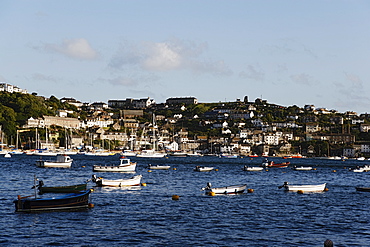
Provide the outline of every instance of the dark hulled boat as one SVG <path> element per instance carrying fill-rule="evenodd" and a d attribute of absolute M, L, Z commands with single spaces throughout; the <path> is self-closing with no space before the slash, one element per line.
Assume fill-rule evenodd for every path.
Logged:
<path fill-rule="evenodd" d="M 63 210 L 76 209 L 89 208 L 89 195 L 91 192 L 91 190 L 85 190 L 87 191 L 82 191 L 78 193 L 74 193 L 61 196 L 57 197 L 47 198 L 32 198 L 28 196 L 24 197 L 18 196 L 18 199 L 13 201 L 15 205 L 16 212 L 32 212 L 36 211 L 59 210 Z"/>
<path fill-rule="evenodd" d="M 39 194 L 50 193 L 76 193 L 80 191 L 85 191 L 87 187 L 87 184 L 85 183 L 83 184 L 74 185 L 66 186 L 58 186 L 50 187 L 38 186 Z"/>
<path fill-rule="evenodd" d="M 370 187 L 356 187 L 357 192 L 358 191 L 365 192 L 370 192 Z"/>

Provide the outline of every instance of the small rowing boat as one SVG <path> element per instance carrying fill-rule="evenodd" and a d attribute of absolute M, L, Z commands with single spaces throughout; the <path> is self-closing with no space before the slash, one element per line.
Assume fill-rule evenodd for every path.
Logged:
<path fill-rule="evenodd" d="M 245 171 L 262 171 L 263 169 L 263 167 L 258 167 L 244 166 L 243 169 Z"/>
<path fill-rule="evenodd" d="M 298 167 L 294 166 L 296 167 L 293 167 L 293 170 L 300 171 L 308 171 L 314 169 L 311 167 L 306 167 L 302 166 Z"/>
<path fill-rule="evenodd" d="M 313 185 L 289 185 L 288 182 L 283 182 L 285 183 L 281 186 L 279 186 L 279 189 L 284 187 L 285 191 L 291 191 L 296 192 L 300 191 L 305 192 L 322 192 L 324 191 L 326 187 L 326 183 Z"/>
<path fill-rule="evenodd" d="M 170 166 L 168 165 L 169 166 L 165 165 L 153 165 L 149 164 L 147 167 L 148 169 L 153 170 L 166 170 L 170 169 Z"/>
<path fill-rule="evenodd" d="M 40 180 L 38 186 L 39 194 L 50 193 L 77 193 L 77 192 L 86 190 L 87 186 L 87 183 L 74 185 L 62 186 L 45 187 L 43 186 L 44 184 L 42 180 Z"/>
<path fill-rule="evenodd" d="M 213 167 L 208 167 L 196 166 L 194 169 L 194 171 L 203 172 L 208 172 L 213 170 L 215 168 Z"/>
<path fill-rule="evenodd" d="M 128 179 L 122 179 L 110 180 L 102 178 L 97 178 L 96 175 L 92 175 L 92 181 L 98 186 L 120 187 L 129 186 L 140 186 L 141 184 L 142 175 L 137 175 L 132 177 Z"/>
<path fill-rule="evenodd" d="M 370 187 L 356 187 L 356 191 L 365 192 L 370 192 Z"/>
<path fill-rule="evenodd" d="M 207 187 L 201 189 L 203 190 L 208 194 L 214 193 L 217 194 L 234 194 L 243 193 L 245 190 L 247 185 L 245 184 L 236 185 L 221 187 L 217 187 L 213 188 L 211 187 L 211 183 L 207 183 Z"/>

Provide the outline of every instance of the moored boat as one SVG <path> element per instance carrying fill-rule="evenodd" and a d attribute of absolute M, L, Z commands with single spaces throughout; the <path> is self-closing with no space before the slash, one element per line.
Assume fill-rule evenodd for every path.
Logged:
<path fill-rule="evenodd" d="M 210 167 L 196 166 L 194 169 L 194 171 L 202 172 L 206 172 L 211 171 L 215 168 L 214 167 Z"/>
<path fill-rule="evenodd" d="M 356 187 L 356 191 L 365 192 L 370 192 L 370 187 Z"/>
<path fill-rule="evenodd" d="M 92 181 L 98 186 L 120 187 L 127 186 L 137 186 L 141 185 L 141 183 L 142 175 L 136 175 L 128 179 L 120 179 L 112 180 L 101 178 L 97 178 L 96 175 L 92 175 Z"/>
<path fill-rule="evenodd" d="M 147 168 L 151 170 L 166 170 L 170 169 L 171 166 L 167 165 L 154 165 L 148 164 Z"/>
<path fill-rule="evenodd" d="M 256 167 L 246 166 L 246 164 L 243 168 L 244 171 L 261 171 L 265 168 L 261 167 Z"/>
<path fill-rule="evenodd" d="M 154 150 L 142 150 L 141 153 L 140 153 L 135 156 L 142 158 L 162 158 L 166 156 L 166 153 L 157 152 Z"/>
<path fill-rule="evenodd" d="M 57 160 L 43 160 L 41 159 L 36 161 L 36 166 L 40 167 L 44 167 L 61 168 L 70 168 L 73 161 L 74 160 L 69 157 L 71 156 L 63 155 L 58 155 L 56 159 Z"/>
<path fill-rule="evenodd" d="M 66 210 L 88 208 L 89 206 L 89 196 L 92 190 L 82 191 L 77 193 L 73 193 L 57 197 L 45 198 L 32 198 L 29 196 L 24 197 L 18 196 L 18 199 L 13 201 L 15 208 L 16 212 L 32 212 L 37 211 L 60 210 Z"/>
<path fill-rule="evenodd" d="M 262 167 L 275 168 L 285 168 L 289 166 L 290 162 L 275 163 L 274 161 L 268 161 L 266 158 L 262 163 Z"/>
<path fill-rule="evenodd" d="M 120 160 L 120 164 L 118 165 L 94 165 L 93 167 L 93 171 L 98 172 L 134 172 L 136 168 L 137 163 L 135 162 L 131 162 L 130 159 L 121 157 Z"/>
<path fill-rule="evenodd" d="M 212 188 L 212 187 L 211 183 L 207 183 L 207 187 L 201 189 L 205 191 L 206 194 L 216 193 L 214 194 L 234 194 L 243 193 L 245 190 L 247 185 L 245 184 L 235 185 L 222 187 L 218 187 Z"/>
<path fill-rule="evenodd" d="M 309 185 L 289 185 L 288 182 L 283 182 L 285 183 L 281 186 L 279 186 L 279 190 L 280 188 L 284 188 L 285 191 L 291 191 L 295 192 L 299 191 L 306 192 L 322 192 L 324 191 L 326 187 L 326 183 L 321 184 Z"/>
<path fill-rule="evenodd" d="M 76 193 L 81 191 L 85 191 L 87 187 L 87 183 L 81 184 L 71 185 L 63 186 L 59 186 L 45 187 L 43 182 L 44 181 L 40 180 L 38 186 L 39 194 L 50 193 Z"/>
<path fill-rule="evenodd" d="M 306 166 L 302 166 L 298 167 L 297 166 L 293 167 L 293 170 L 300 171 L 308 171 L 314 169 L 311 167 Z"/>
<path fill-rule="evenodd" d="M 131 150 L 123 150 L 121 153 L 122 156 L 133 157 L 137 155 L 137 153 Z"/>

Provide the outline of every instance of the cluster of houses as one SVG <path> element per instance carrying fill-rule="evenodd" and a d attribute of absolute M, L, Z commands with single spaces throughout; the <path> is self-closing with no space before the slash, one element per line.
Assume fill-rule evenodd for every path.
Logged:
<path fill-rule="evenodd" d="M 253 102 L 248 102 L 248 96 L 244 96 L 244 101 L 236 100 L 235 104 L 243 103 L 243 108 L 235 108 L 230 104 L 221 104 L 200 116 L 191 116 L 199 121 L 199 126 L 217 130 L 220 135 L 214 136 L 194 136 L 190 137 L 187 130 L 183 128 L 175 133 L 169 133 L 166 124 L 174 124 L 185 117 L 181 114 L 177 113 L 170 117 L 161 115 L 155 115 L 155 121 L 162 122 L 164 126 L 156 126 L 156 137 L 153 136 L 154 128 L 152 123 L 142 123 L 137 119 L 144 115 L 144 111 L 149 108 L 153 110 L 169 108 L 179 110 L 175 112 L 185 111 L 188 105 L 198 104 L 197 98 L 193 97 L 168 98 L 165 103 L 157 104 L 154 99 L 149 98 L 135 99 L 129 98 L 122 100 L 108 100 L 108 102 L 83 103 L 71 98 L 62 98 L 60 102 L 66 102 L 88 112 L 89 116 L 83 120 L 77 118 L 67 117 L 74 112 L 63 110 L 58 111 L 58 116 L 44 116 L 38 119 L 30 118 L 23 128 L 48 128 L 53 125 L 76 131 L 88 130 L 88 134 L 82 137 L 72 138 L 72 146 L 80 146 L 88 140 L 108 140 L 121 142 L 121 148 L 140 149 L 146 147 L 155 141 L 160 149 L 173 151 L 178 150 L 201 150 L 205 152 L 250 154 L 257 153 L 264 155 L 285 155 L 291 153 L 293 149 L 290 143 L 294 141 L 300 142 L 313 140 L 326 141 L 333 144 L 348 144 L 348 148 L 343 149 L 342 155 L 353 157 L 361 153 L 370 153 L 370 143 L 362 143 L 356 144 L 355 135 L 351 134 L 350 129 L 346 127 L 346 123 L 357 126 L 360 132 L 366 132 L 370 131 L 370 125 L 364 122 L 369 116 L 364 114 L 359 117 L 355 112 L 347 112 L 341 115 L 337 114 L 330 118 L 331 123 L 343 127 L 341 133 L 333 133 L 329 127 L 320 126 L 317 121 L 319 115 L 338 113 L 322 108 L 317 108 L 313 105 L 306 105 L 302 110 L 312 114 L 297 114 L 289 116 L 285 121 L 277 122 L 263 122 L 260 117 L 256 115 L 257 105 L 263 105 L 271 107 L 283 108 L 277 105 L 268 104 L 266 100 L 257 99 Z M 11 92 L 25 92 L 27 91 L 5 83 L 0 83 L 0 90 Z M 293 151 L 307 154 L 314 153 L 314 148 L 304 150 L 295 150 Z M 113 114 L 109 109 L 116 109 L 118 113 Z M 298 128 L 302 134 L 294 135 Z"/>

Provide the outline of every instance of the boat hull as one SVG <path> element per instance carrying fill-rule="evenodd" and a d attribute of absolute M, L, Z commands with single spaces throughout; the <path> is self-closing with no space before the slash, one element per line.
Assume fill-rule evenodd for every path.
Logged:
<path fill-rule="evenodd" d="M 208 172 L 213 170 L 215 168 L 213 167 L 197 167 L 193 170 L 195 171 L 202 172 Z"/>
<path fill-rule="evenodd" d="M 243 193 L 245 190 L 247 185 L 245 184 L 241 185 L 236 185 L 224 187 L 206 188 L 205 190 L 206 194 L 209 194 L 213 192 L 213 193 L 218 194 L 234 194 Z"/>
<path fill-rule="evenodd" d="M 245 171 L 262 171 L 263 169 L 263 167 L 246 167 L 246 166 L 242 169 Z"/>
<path fill-rule="evenodd" d="M 154 165 L 156 166 L 148 166 L 148 169 L 153 170 L 166 170 L 170 169 L 170 166 L 158 166 Z"/>
<path fill-rule="evenodd" d="M 356 190 L 362 192 L 370 192 L 370 187 L 356 187 Z"/>
<path fill-rule="evenodd" d="M 307 171 L 312 170 L 312 167 L 294 167 L 293 169 L 297 171 Z"/>
<path fill-rule="evenodd" d="M 81 193 L 76 193 L 65 195 L 65 196 L 49 198 L 39 199 L 22 198 L 20 197 L 16 200 L 14 200 L 15 208 L 16 212 L 31 212 L 38 211 L 61 210 L 67 210 L 74 209 L 89 208 L 89 195 L 91 192 L 91 190 L 88 190 Z"/>
<path fill-rule="evenodd" d="M 40 161 L 36 161 L 36 166 L 40 167 L 51 168 L 70 168 L 72 163 L 72 161 L 70 162 L 58 162 L 46 161 L 38 160 Z"/>
<path fill-rule="evenodd" d="M 138 175 L 128 179 L 121 179 L 115 180 L 99 179 L 95 181 L 97 186 L 101 186 L 116 187 L 135 186 L 139 186 L 141 185 L 141 181 L 142 175 Z"/>
<path fill-rule="evenodd" d="M 324 191 L 326 187 L 326 183 L 322 184 L 314 185 L 284 185 L 284 189 L 287 191 L 298 192 L 296 191 L 311 192 L 322 192 Z"/>

